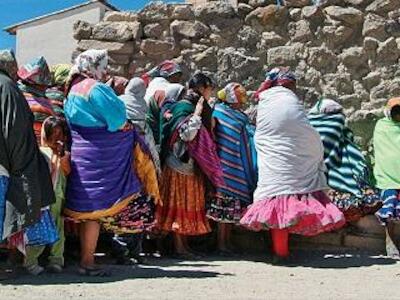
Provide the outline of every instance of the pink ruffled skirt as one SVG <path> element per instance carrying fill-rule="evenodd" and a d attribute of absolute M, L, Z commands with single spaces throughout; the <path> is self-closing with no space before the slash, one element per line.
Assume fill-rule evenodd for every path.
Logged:
<path fill-rule="evenodd" d="M 272 229 L 287 229 L 289 233 L 310 236 L 316 235 L 320 233 L 338 229 L 345 225 L 345 218 L 342 212 L 332 203 L 327 195 L 322 190 L 314 193 L 293 195 L 281 195 L 255 202 L 250 206 L 240 222 L 244 226 L 252 230 L 256 231 Z"/>

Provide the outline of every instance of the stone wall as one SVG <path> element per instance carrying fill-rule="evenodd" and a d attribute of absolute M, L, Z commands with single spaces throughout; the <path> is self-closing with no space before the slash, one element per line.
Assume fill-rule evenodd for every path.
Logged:
<path fill-rule="evenodd" d="M 249 89 L 255 89 L 264 78 L 265 70 L 274 66 L 283 65 L 292 67 L 299 77 L 299 91 L 307 104 L 311 104 L 320 96 L 332 97 L 344 105 L 351 124 L 365 144 L 371 136 L 374 121 L 381 112 L 381 108 L 389 97 L 400 94 L 400 71 L 398 67 L 400 55 L 400 0 L 324 0 L 320 7 L 313 6 L 311 0 L 285 0 L 285 6 L 275 6 L 276 0 L 241 0 L 235 9 L 225 1 L 214 1 L 194 8 L 189 5 L 172 5 L 153 3 L 137 13 L 125 12 L 114 12 L 107 15 L 102 23 L 94 24 L 80 22 L 76 23 L 74 37 L 79 40 L 77 53 L 90 48 L 108 49 L 111 56 L 111 71 L 116 74 L 127 76 L 150 68 L 164 59 L 176 59 L 186 71 L 202 70 L 211 74 L 220 87 L 231 81 L 243 82 Z"/>

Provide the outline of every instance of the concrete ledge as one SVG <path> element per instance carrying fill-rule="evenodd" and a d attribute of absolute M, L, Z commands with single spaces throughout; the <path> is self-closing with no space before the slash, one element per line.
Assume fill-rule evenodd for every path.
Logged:
<path fill-rule="evenodd" d="M 290 246 L 297 249 L 305 248 L 333 250 L 333 249 L 352 248 L 359 250 L 372 251 L 385 254 L 385 234 L 384 227 L 380 225 L 375 216 L 370 215 L 363 218 L 357 222 L 335 232 L 324 233 L 314 237 L 306 237 L 298 235 L 291 235 L 290 240 Z M 271 243 L 269 232 L 265 231 L 259 232 L 252 232 L 240 227 L 235 227 L 233 234 L 233 242 L 236 247 L 242 251 L 251 253 L 269 251 Z M 400 224 L 396 227 L 396 231 L 400 236 Z"/>
<path fill-rule="evenodd" d="M 349 234 L 344 237 L 344 246 L 354 248 L 366 250 L 371 250 L 382 251 L 383 254 L 385 250 L 385 243 L 384 239 L 381 238 L 376 236 L 368 235 L 359 235 Z"/>

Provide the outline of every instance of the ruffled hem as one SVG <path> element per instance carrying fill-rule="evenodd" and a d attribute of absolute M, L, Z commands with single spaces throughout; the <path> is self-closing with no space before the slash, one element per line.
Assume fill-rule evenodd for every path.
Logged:
<path fill-rule="evenodd" d="M 239 199 L 235 198 L 222 194 L 218 194 L 211 199 L 207 212 L 207 218 L 219 223 L 223 223 L 230 224 L 240 225 L 240 220 L 243 216 L 246 210 L 246 204 Z"/>
<path fill-rule="evenodd" d="M 252 230 L 256 231 L 272 229 L 288 229 L 289 233 L 310 236 L 316 235 L 320 233 L 338 229 L 345 225 L 346 222 L 343 213 L 333 204 L 324 192 L 320 191 L 314 193 L 294 195 L 281 195 L 258 201 L 251 205 L 245 214 L 240 223 L 244 226 Z"/>
<path fill-rule="evenodd" d="M 143 232 L 150 232 L 155 225 L 155 207 L 154 202 L 152 197 L 148 196 L 142 196 L 132 202 L 120 212 L 114 216 L 110 217 L 101 218 L 100 221 L 103 227 L 107 231 L 112 232 L 119 235 L 126 234 L 135 234 Z"/>
<path fill-rule="evenodd" d="M 332 203 L 336 205 L 344 214 L 347 222 L 355 222 L 365 216 L 370 214 L 374 214 L 382 206 L 381 201 L 379 193 L 373 189 L 367 190 L 367 189 L 363 191 L 363 197 L 358 197 L 349 193 L 344 193 L 337 191 L 331 190 L 328 196 L 332 199 Z"/>

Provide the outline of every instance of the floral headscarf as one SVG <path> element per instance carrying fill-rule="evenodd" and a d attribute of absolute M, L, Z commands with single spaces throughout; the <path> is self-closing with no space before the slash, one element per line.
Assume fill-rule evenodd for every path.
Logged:
<path fill-rule="evenodd" d="M 280 67 L 282 68 L 275 68 L 266 73 L 266 79 L 261 85 L 255 94 L 256 99 L 259 99 L 259 95 L 264 91 L 275 86 L 279 86 L 288 87 L 296 83 L 297 79 L 295 73 L 291 72 L 289 68 L 284 67 L 286 68 Z"/>
<path fill-rule="evenodd" d="M 393 98 L 389 100 L 384 109 L 384 113 L 387 118 L 392 119 L 391 114 L 392 109 L 396 106 L 400 106 L 400 97 L 396 97 L 398 98 Z"/>
<path fill-rule="evenodd" d="M 13 51 L 11 50 L 0 50 L 0 70 L 1 70 L 7 73 L 12 79 L 17 80 L 18 65 Z"/>
<path fill-rule="evenodd" d="M 175 62 L 170 60 L 166 60 L 161 63 L 157 66 L 148 72 L 147 75 L 152 78 L 159 77 L 168 78 L 176 74 L 181 73 L 182 73 L 181 67 L 176 63 Z"/>
<path fill-rule="evenodd" d="M 51 86 L 51 76 L 49 68 L 47 62 L 43 56 L 39 56 L 41 57 L 36 58 L 30 62 L 19 68 L 18 73 L 18 77 L 24 82 L 28 84 L 32 84 L 44 86 Z"/>
<path fill-rule="evenodd" d="M 107 73 L 108 61 L 108 55 L 106 50 L 99 50 L 91 49 L 82 53 L 75 59 L 75 63 L 71 71 L 71 75 L 80 74 L 84 74 L 94 79 L 98 80 L 102 80 Z"/>
<path fill-rule="evenodd" d="M 245 104 L 247 101 L 247 97 L 246 90 L 241 84 L 237 83 L 229 83 L 226 87 L 218 92 L 218 99 L 229 104 Z"/>
<path fill-rule="evenodd" d="M 68 80 L 70 72 L 72 66 L 68 64 L 57 64 L 50 67 L 50 72 L 52 76 L 52 84 L 58 86 L 64 86 Z"/>

